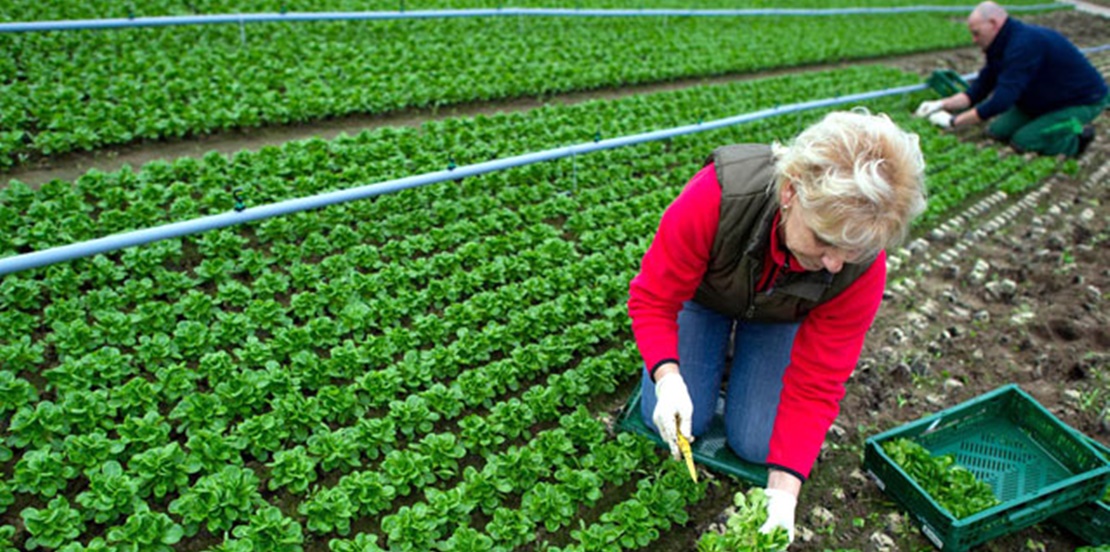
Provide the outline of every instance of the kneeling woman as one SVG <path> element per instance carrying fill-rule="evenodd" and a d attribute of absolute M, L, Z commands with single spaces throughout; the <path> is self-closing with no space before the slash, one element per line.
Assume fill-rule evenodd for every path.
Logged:
<path fill-rule="evenodd" d="M 831 113 L 796 137 L 790 145 L 732 145 L 718 148 L 665 212 L 639 272 L 630 285 L 629 311 L 636 341 L 645 362 L 642 389 L 642 416 L 677 453 L 675 416 L 688 439 L 707 430 L 721 389 L 730 340 L 735 347 L 727 383 L 725 413 L 728 443 L 740 458 L 769 466 L 767 530 L 779 525 L 793 535 L 796 498 L 814 463 L 826 433 L 838 413 L 846 382 L 856 365 L 867 333 L 880 304 L 886 280 L 885 250 L 904 239 L 911 220 L 925 209 L 924 164 L 917 136 L 904 132 L 885 116 L 853 111 Z"/>

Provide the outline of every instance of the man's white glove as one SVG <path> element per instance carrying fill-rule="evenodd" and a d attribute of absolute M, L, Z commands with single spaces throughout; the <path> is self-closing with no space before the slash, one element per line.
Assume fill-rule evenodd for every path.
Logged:
<path fill-rule="evenodd" d="M 663 376 L 655 385 L 655 390 L 657 401 L 653 414 L 653 422 L 663 440 L 668 444 L 675 459 L 681 459 L 681 454 L 678 448 L 675 419 L 675 415 L 679 415 L 681 431 L 688 440 L 692 442 L 691 424 L 693 405 L 686 385 L 681 375 L 677 372 L 672 372 Z"/>
<path fill-rule="evenodd" d="M 794 540 L 795 533 L 794 524 L 797 499 L 791 492 L 775 489 L 765 489 L 765 494 L 768 498 L 767 507 L 767 520 L 760 528 L 760 533 L 769 533 L 777 527 L 781 527 L 787 531 L 791 544 Z"/>
<path fill-rule="evenodd" d="M 932 114 L 928 117 L 929 122 L 943 129 L 949 129 L 953 127 L 954 116 L 946 111 L 939 111 Z"/>
<path fill-rule="evenodd" d="M 914 113 L 914 116 L 921 118 L 927 117 L 930 115 L 943 109 L 943 100 L 936 100 L 932 101 L 926 101 L 922 102 Z"/>

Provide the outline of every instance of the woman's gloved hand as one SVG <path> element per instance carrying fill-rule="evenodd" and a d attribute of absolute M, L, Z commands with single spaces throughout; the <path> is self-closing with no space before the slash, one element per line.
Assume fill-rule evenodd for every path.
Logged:
<path fill-rule="evenodd" d="M 783 490 L 767 488 L 764 492 L 768 499 L 767 506 L 767 520 L 759 530 L 763 533 L 769 533 L 777 527 L 781 527 L 787 531 L 791 543 L 793 542 L 795 534 L 794 522 L 797 499 L 792 493 Z"/>
<path fill-rule="evenodd" d="M 663 440 L 668 444 L 675 459 L 681 459 L 681 454 L 678 448 L 675 419 L 678 414 L 680 430 L 687 439 L 692 442 L 691 424 L 693 405 L 686 385 L 680 373 L 675 371 L 664 374 L 655 384 L 655 390 L 657 401 L 652 418 L 654 424 Z"/>

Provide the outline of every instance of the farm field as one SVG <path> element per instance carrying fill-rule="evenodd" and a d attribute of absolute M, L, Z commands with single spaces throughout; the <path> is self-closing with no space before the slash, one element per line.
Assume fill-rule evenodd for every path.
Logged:
<path fill-rule="evenodd" d="M 705 25 L 705 18 L 650 17 L 646 18 L 518 17 L 188 26 L 89 31 L 0 34 L 0 49 L 15 54 L 0 59 L 5 94 L 0 97 L 0 169 L 71 151 L 90 151 L 104 146 L 210 134 L 267 125 L 300 123 L 355 114 L 372 114 L 589 90 L 954 47 L 966 43 L 963 29 L 943 13 L 806 17 L 751 17 L 734 20 L 743 33 L 728 25 Z M 68 12 L 60 9 L 41 18 L 51 20 Z"/>
<path fill-rule="evenodd" d="M 628 285 L 664 209 L 718 143 L 783 141 L 826 112 L 819 110 L 478 176 L 161 242 L 0 277 L 0 550 L 630 550 L 693 551 L 700 535 L 722 524 L 731 495 L 749 486 L 704 470 L 698 485 L 645 439 L 614 431 L 613 423 L 642 371 L 625 312 Z M 1022 156 L 988 141 L 978 129 L 943 134 L 909 114 L 927 92 L 864 102 L 921 135 L 929 167 L 930 204 L 905 249 L 892 253 L 889 289 L 838 419 L 799 502 L 797 550 L 930 550 L 930 543 L 860 470 L 864 438 L 1016 381 L 1060 418 L 1103 443 L 1110 443 L 1110 269 L 1110 123 L 1100 118 L 1098 139 L 1079 161 Z M 976 69 L 956 18 L 931 16 L 925 24 L 947 39 L 907 43 L 904 49 L 832 51 L 707 70 L 705 54 L 687 55 L 688 74 L 649 64 L 642 79 L 623 72 L 604 84 L 578 82 L 475 97 L 463 78 L 445 103 L 481 113 L 439 116 L 440 84 L 430 85 L 385 110 L 402 110 L 419 124 L 377 126 L 360 133 L 214 151 L 197 157 L 160 158 L 159 151 L 204 133 L 243 133 L 237 126 L 91 142 L 89 155 L 64 149 L 12 156 L 0 195 L 0 258 L 195 217 L 552 148 L 706 121 L 781 105 L 918 83 L 932 68 Z M 981 550 L 1074 550 L 1082 541 L 1048 521 L 983 546 Z M 1110 43 L 1110 25 L 1070 11 L 1029 18 L 1061 29 L 1082 46 Z M 750 72 L 744 79 L 620 93 L 620 85 Z M 92 167 L 73 178 L 25 183 L 12 177 L 29 166 L 62 172 L 75 159 Z M 771 74 L 770 69 L 922 51 L 932 54 Z M 139 152 L 145 165 L 101 170 L 95 151 Z M 286 4 L 192 3 L 192 13 L 277 9 Z M 552 101 L 539 108 L 501 111 L 496 102 L 538 94 Z M 296 124 L 319 130 L 346 112 L 325 106 Z M 79 111 L 69 92 L 59 97 L 10 99 L 51 103 L 63 114 Z M 595 100 L 559 102 L 561 91 L 604 88 Z M 821 35 L 840 21 L 781 22 Z M 1110 51 L 1091 56 L 1104 75 L 1110 74 Z M 462 35 L 479 33 L 471 22 L 446 24 Z M 238 38 L 238 28 L 187 31 Z M 179 14 L 184 8 L 157 2 L 151 8 Z M 694 50 L 721 47 L 715 34 Z M 421 22 L 417 35 L 430 35 L 437 23 Z M 876 35 L 887 32 L 878 19 L 866 22 Z M 133 134 L 138 118 L 118 124 Z M 521 75 L 542 82 L 543 70 Z M 46 39 L 81 42 L 77 35 Z"/>

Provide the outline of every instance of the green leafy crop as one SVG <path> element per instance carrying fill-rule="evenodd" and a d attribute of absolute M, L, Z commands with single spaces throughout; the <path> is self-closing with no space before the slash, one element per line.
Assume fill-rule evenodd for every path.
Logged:
<path fill-rule="evenodd" d="M 27 548 L 34 549 L 39 547 L 52 548 L 59 548 L 62 544 L 75 540 L 85 528 L 80 511 L 72 508 L 66 497 L 58 496 L 51 500 L 47 506 L 41 509 L 30 507 L 23 509 L 21 513 L 25 526 L 31 537 L 27 542 Z"/>
<path fill-rule="evenodd" d="M 197 483 L 168 505 L 170 513 L 178 515 L 185 522 L 184 527 L 186 536 L 194 536 L 202 524 L 212 533 L 229 530 L 239 521 L 248 519 L 251 512 L 255 512 L 262 501 L 258 488 L 260 482 L 251 469 L 228 464 L 220 472 L 200 478 Z"/>
<path fill-rule="evenodd" d="M 698 552 L 740 552 L 779 551 L 786 550 L 790 543 L 787 532 L 781 528 L 776 528 L 766 534 L 759 531 L 761 527 L 767 520 L 767 498 L 762 488 L 756 487 L 745 492 L 737 492 L 734 497 L 735 512 L 729 515 L 724 533 L 707 532 L 699 539 L 697 547 Z"/>
<path fill-rule="evenodd" d="M 15 528 L 9 525 L 0 526 L 0 552 L 17 552 L 18 548 L 15 548 L 13 538 L 15 534 Z"/>
<path fill-rule="evenodd" d="M 912 440 L 901 438 L 883 443 L 883 450 L 938 503 L 958 519 L 964 518 L 981 511 L 1000 504 L 990 485 L 977 479 L 972 472 L 956 464 L 953 455 L 932 456 L 927 449 Z"/>
<path fill-rule="evenodd" d="M 119 550 L 154 552 L 172 552 L 172 546 L 180 541 L 184 535 L 184 530 L 167 515 L 159 512 L 152 512 L 144 505 L 131 514 L 122 525 L 114 527 L 108 531 L 108 540 L 116 545 Z"/>

